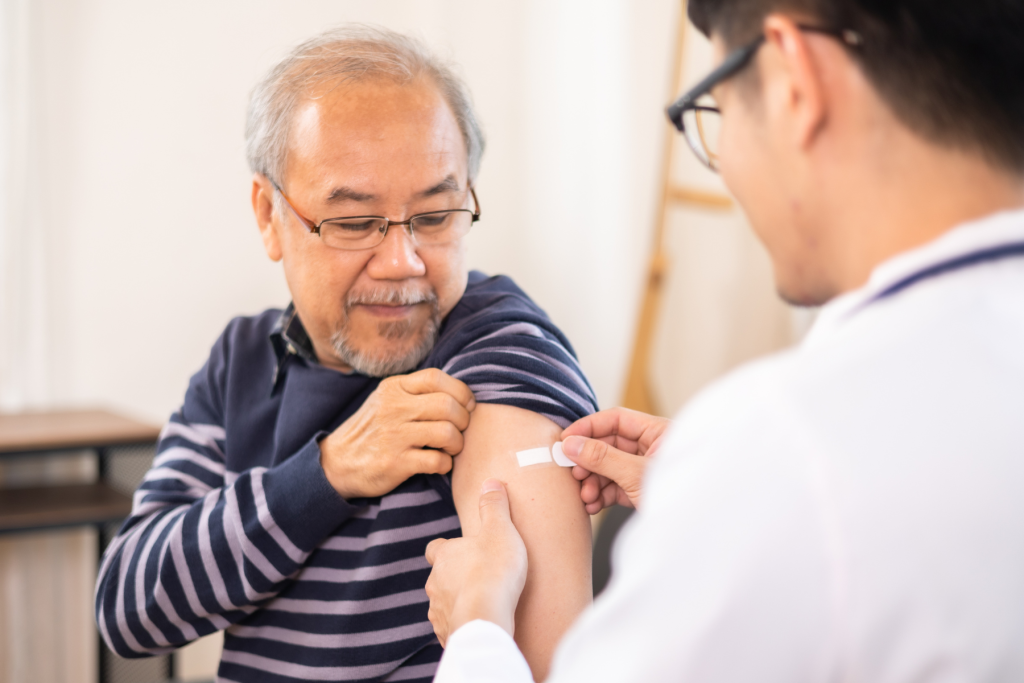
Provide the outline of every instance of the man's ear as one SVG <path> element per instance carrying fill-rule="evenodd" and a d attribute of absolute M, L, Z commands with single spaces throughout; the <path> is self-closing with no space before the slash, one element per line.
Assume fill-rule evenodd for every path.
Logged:
<path fill-rule="evenodd" d="M 253 176 L 252 195 L 252 203 L 255 216 L 266 252 L 269 258 L 276 262 L 281 260 L 283 255 L 279 231 L 281 227 L 274 208 L 274 188 L 270 181 L 263 175 L 256 172 Z"/>
<path fill-rule="evenodd" d="M 767 106 L 779 107 L 789 121 L 793 143 L 803 150 L 811 146 L 827 120 L 827 103 L 825 90 L 817 60 L 819 55 L 809 42 L 807 33 L 803 32 L 792 18 L 781 14 L 772 14 L 765 18 L 764 31 L 766 42 L 765 50 L 768 54 L 761 74 L 766 79 L 766 96 L 773 101 Z M 765 72 L 770 70 L 777 70 L 774 74 Z"/>

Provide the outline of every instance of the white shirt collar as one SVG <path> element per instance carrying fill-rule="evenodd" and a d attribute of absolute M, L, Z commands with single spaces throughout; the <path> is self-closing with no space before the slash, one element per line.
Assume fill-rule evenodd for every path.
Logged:
<path fill-rule="evenodd" d="M 1000 212 L 957 226 L 924 245 L 896 255 L 876 266 L 866 284 L 858 289 L 836 297 L 821 309 L 813 326 L 805 338 L 803 346 L 812 346 L 829 337 L 847 320 L 885 290 L 907 278 L 932 266 L 943 263 L 964 255 L 1009 243 L 1024 242 L 1024 208 Z"/>

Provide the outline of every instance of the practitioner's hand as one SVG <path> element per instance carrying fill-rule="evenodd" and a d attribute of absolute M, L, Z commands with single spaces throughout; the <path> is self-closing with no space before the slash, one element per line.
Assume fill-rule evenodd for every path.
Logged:
<path fill-rule="evenodd" d="M 328 480 L 343 498 L 373 497 L 385 494 L 413 475 L 420 473 L 448 473 L 452 467 L 452 457 L 463 449 L 463 432 L 469 425 L 470 413 L 476 406 L 474 395 L 467 385 L 437 369 L 426 369 L 407 375 L 394 376 L 384 379 L 358 410 L 320 443 L 320 461 Z"/>
<path fill-rule="evenodd" d="M 562 434 L 564 454 L 577 464 L 573 469 L 573 477 L 582 482 L 581 497 L 588 513 L 595 514 L 605 507 L 616 504 L 632 507 L 639 507 L 643 475 L 650 458 L 657 450 L 668 427 L 672 424 L 671 420 L 623 408 L 613 408 L 584 417 L 568 427 Z"/>
<path fill-rule="evenodd" d="M 501 482 L 494 478 L 483 481 L 479 503 L 481 523 L 479 534 L 473 537 L 434 540 L 426 547 L 426 558 L 433 568 L 426 584 L 426 592 L 430 600 L 428 617 L 442 646 L 446 644 L 448 637 L 464 624 L 477 619 L 492 621 L 514 636 L 514 614 L 527 577 L 527 556 L 525 546 L 518 532 L 511 522 L 507 492 Z"/>

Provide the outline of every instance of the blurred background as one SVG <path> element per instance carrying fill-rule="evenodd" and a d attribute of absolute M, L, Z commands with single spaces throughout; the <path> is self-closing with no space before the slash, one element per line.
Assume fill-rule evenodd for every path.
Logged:
<path fill-rule="evenodd" d="M 250 182 L 243 151 L 244 113 L 249 89 L 291 46 L 325 28 L 349 21 L 370 22 L 417 35 L 457 64 L 472 89 L 488 142 L 477 187 L 484 217 L 468 238 L 471 267 L 511 275 L 570 337 L 604 407 L 620 404 L 632 387 L 632 405 L 671 415 L 698 389 L 740 362 L 796 341 L 811 320 L 807 313 L 790 311 L 775 299 L 768 260 L 716 178 L 700 168 L 670 134 L 663 107 L 682 85 L 695 82 L 712 63 L 706 40 L 688 33 L 679 50 L 680 0 L 231 0 L 158 3 L 123 0 L 4 0 L 0 5 L 0 414 L 100 406 L 157 426 L 178 406 L 190 378 L 229 319 L 289 303 L 281 268 L 265 257 L 250 210 Z M 96 528 L 0 534 L 0 682 L 98 682 L 102 656 L 92 621 L 92 593 L 98 549 Z M 46 458 L 0 458 L 0 502 L 18 487 L 93 481 L 105 471 L 90 454 L 71 450 Z M 179 680 L 212 680 L 218 653 L 216 640 L 189 647 L 173 661 Z M 152 454 L 138 450 L 122 453 L 121 487 L 130 493 Z M 162 680 L 168 666 L 110 669 L 102 677 L 133 683 Z"/>

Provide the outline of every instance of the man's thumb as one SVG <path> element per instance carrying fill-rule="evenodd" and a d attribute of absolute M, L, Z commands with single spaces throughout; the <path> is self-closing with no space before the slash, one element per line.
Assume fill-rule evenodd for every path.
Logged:
<path fill-rule="evenodd" d="M 481 487 L 481 493 L 479 501 L 481 525 L 486 526 L 490 523 L 501 520 L 510 521 L 510 513 L 507 492 L 502 482 L 492 478 L 484 481 Z"/>
<path fill-rule="evenodd" d="M 562 449 L 565 456 L 578 465 L 591 472 L 603 476 L 624 487 L 630 483 L 628 479 L 635 475 L 635 467 L 631 467 L 633 459 L 641 456 L 632 455 L 619 450 L 602 441 L 578 436 L 569 436 L 563 442 Z"/>

